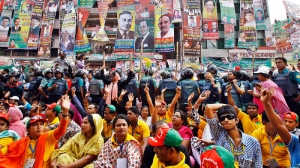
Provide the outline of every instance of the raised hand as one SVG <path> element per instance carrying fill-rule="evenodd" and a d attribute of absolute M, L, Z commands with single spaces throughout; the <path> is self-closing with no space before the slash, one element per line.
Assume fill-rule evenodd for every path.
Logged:
<path fill-rule="evenodd" d="M 147 86 L 145 86 L 144 91 L 145 93 L 149 93 L 149 87 Z"/>
<path fill-rule="evenodd" d="M 73 87 L 71 89 L 72 96 L 74 97 L 75 95 L 76 89 L 77 88 Z"/>
<path fill-rule="evenodd" d="M 84 96 L 88 98 L 90 95 L 90 91 L 87 91 L 86 95 Z"/>
<path fill-rule="evenodd" d="M 270 101 L 272 97 L 272 92 L 271 94 L 270 90 L 266 89 L 262 89 L 264 90 L 260 90 L 262 91 L 260 92 L 261 96 L 260 98 L 261 102 L 266 103 Z"/>
<path fill-rule="evenodd" d="M 163 94 L 166 90 L 167 88 L 167 87 L 165 88 L 161 91 Z"/>
<path fill-rule="evenodd" d="M 191 93 L 188 98 L 188 102 L 190 102 L 194 97 L 194 92 L 191 92 Z"/>
<path fill-rule="evenodd" d="M 104 90 L 106 95 L 107 94 L 109 93 L 111 89 L 110 90 L 109 86 L 106 86 Z"/>
<path fill-rule="evenodd" d="M 231 81 L 234 83 L 232 84 L 236 84 L 237 82 L 237 80 L 235 79 Z"/>
<path fill-rule="evenodd" d="M 131 103 L 132 102 L 134 101 L 134 97 L 133 93 L 129 93 L 128 95 L 128 99 Z"/>
<path fill-rule="evenodd" d="M 180 95 L 181 91 L 181 87 L 178 86 L 176 89 L 176 93 L 179 93 Z"/>
<path fill-rule="evenodd" d="M 127 90 L 123 89 L 122 88 L 121 95 L 124 96 L 127 92 Z"/>
<path fill-rule="evenodd" d="M 68 95 L 63 95 L 61 99 L 62 99 L 61 107 L 64 109 L 70 109 L 70 103 L 71 103 L 70 99 Z"/>
<path fill-rule="evenodd" d="M 162 100 L 161 96 L 157 96 L 155 99 L 155 106 L 161 106 L 162 104 Z"/>

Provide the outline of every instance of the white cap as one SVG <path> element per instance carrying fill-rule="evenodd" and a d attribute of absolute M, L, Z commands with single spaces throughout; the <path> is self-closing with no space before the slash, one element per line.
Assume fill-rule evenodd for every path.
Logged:
<path fill-rule="evenodd" d="M 9 98 L 13 100 L 18 100 L 19 102 L 19 97 L 17 96 L 14 96 L 12 97 Z"/>
<path fill-rule="evenodd" d="M 253 73 L 257 74 L 260 73 L 265 74 L 269 74 L 269 67 L 265 66 L 263 66 L 259 67 L 259 69 L 255 72 Z"/>

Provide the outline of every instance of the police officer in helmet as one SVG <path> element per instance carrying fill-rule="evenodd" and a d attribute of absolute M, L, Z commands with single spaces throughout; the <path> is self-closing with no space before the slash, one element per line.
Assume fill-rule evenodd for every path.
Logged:
<path fill-rule="evenodd" d="M 140 92 L 139 98 L 142 102 L 142 106 L 149 106 L 146 97 L 146 93 L 144 91 L 146 85 L 148 86 L 149 90 L 149 92 L 152 102 L 154 102 L 155 95 L 157 91 L 157 85 L 156 80 L 152 78 L 153 74 L 153 71 L 151 69 L 145 68 L 144 71 L 144 77 L 140 80 L 139 89 L 139 94 Z"/>
<path fill-rule="evenodd" d="M 167 71 L 165 71 L 161 73 L 162 79 L 159 84 L 158 89 L 158 95 L 160 95 L 165 88 L 164 96 L 164 99 L 167 104 L 170 104 L 172 101 L 176 93 L 177 83 L 172 79 L 171 78 L 171 73 Z"/>
<path fill-rule="evenodd" d="M 101 79 L 101 75 L 100 71 L 96 71 L 95 76 L 94 74 L 94 79 L 91 80 L 89 84 L 88 90 L 90 93 L 90 97 L 92 98 L 92 102 L 95 104 L 99 104 L 103 96 L 104 90 L 104 85 L 102 80 Z"/>
<path fill-rule="evenodd" d="M 196 81 L 192 80 L 192 79 L 194 75 L 194 71 L 190 68 L 185 68 L 183 72 L 184 76 L 185 79 L 179 82 L 178 85 L 179 86 L 181 87 L 180 104 L 180 110 L 185 111 L 186 111 L 186 109 L 188 101 L 187 101 L 189 96 L 193 91 L 194 93 L 194 98 L 192 101 L 192 103 L 195 103 L 198 98 L 200 94 L 200 90 L 198 85 Z"/>
<path fill-rule="evenodd" d="M 46 103 L 48 103 L 49 95 L 48 97 L 49 92 L 47 91 L 48 85 L 53 75 L 53 73 L 51 69 L 50 68 L 46 68 L 43 73 L 44 78 L 42 80 L 40 85 L 39 86 L 38 90 L 40 94 L 40 101 Z"/>
<path fill-rule="evenodd" d="M 63 77 L 64 73 L 64 70 L 59 68 L 57 68 L 54 73 L 55 77 L 51 79 L 48 85 L 48 89 L 46 90 L 50 93 L 49 94 L 48 104 L 55 102 L 60 99 L 62 95 L 67 94 L 68 94 L 68 86 L 66 81 Z"/>
<path fill-rule="evenodd" d="M 129 83 L 125 86 L 125 90 L 127 90 L 127 91 L 123 98 L 123 103 L 124 107 L 127 101 L 128 101 L 128 97 L 129 93 L 133 93 L 134 99 L 132 103 L 132 106 L 136 106 L 136 99 L 138 98 L 139 92 L 139 84 L 137 80 L 136 81 L 135 73 L 133 72 L 130 77 L 131 79 Z"/>

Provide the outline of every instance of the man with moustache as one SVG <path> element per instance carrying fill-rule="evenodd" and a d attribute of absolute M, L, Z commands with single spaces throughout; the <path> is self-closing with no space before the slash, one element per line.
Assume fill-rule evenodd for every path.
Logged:
<path fill-rule="evenodd" d="M 127 11 L 124 11 L 119 14 L 119 16 L 118 23 L 119 27 L 117 35 L 117 39 L 134 39 L 134 31 L 130 31 L 130 30 L 132 23 L 133 16 L 132 16 L 131 12 Z"/>
<path fill-rule="evenodd" d="M 167 15 L 163 15 L 159 18 L 158 22 L 158 26 L 160 30 L 158 33 L 157 31 L 156 38 L 163 38 L 174 37 L 174 30 L 175 29 L 171 28 L 172 23 L 171 22 L 171 17 Z"/>

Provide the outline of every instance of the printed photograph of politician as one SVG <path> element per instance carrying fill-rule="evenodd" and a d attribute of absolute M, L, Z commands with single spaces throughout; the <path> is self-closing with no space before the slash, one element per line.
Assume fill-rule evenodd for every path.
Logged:
<path fill-rule="evenodd" d="M 123 11 L 118 14 L 118 24 L 117 39 L 134 39 L 134 24 L 134 19 L 133 15 L 131 11 Z"/>
<path fill-rule="evenodd" d="M 150 51 L 149 52 L 154 50 L 154 35 L 153 37 L 154 31 L 153 22 L 146 20 L 142 20 L 138 22 L 140 23 L 136 23 L 136 36 L 135 45 L 135 49 L 138 53 L 140 51 L 141 47 L 142 46 L 144 52 Z"/>
<path fill-rule="evenodd" d="M 75 43 L 75 29 L 72 28 L 72 27 L 68 27 L 66 28 L 62 28 L 61 34 L 60 37 L 60 49 L 64 52 L 72 52 L 74 51 Z"/>
<path fill-rule="evenodd" d="M 135 5 L 135 19 L 138 20 L 153 20 L 154 16 L 154 10 L 155 6 L 150 4 L 144 5 L 146 4 L 141 4 L 139 5 Z"/>

